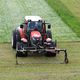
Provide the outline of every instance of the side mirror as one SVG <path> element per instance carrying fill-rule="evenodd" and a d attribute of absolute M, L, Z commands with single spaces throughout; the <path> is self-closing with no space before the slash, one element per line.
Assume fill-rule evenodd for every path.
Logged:
<path fill-rule="evenodd" d="M 23 28 L 23 24 L 22 25 L 21 23 L 20 28 Z"/>
<path fill-rule="evenodd" d="M 52 28 L 51 27 L 51 25 L 48 25 L 48 29 Z"/>

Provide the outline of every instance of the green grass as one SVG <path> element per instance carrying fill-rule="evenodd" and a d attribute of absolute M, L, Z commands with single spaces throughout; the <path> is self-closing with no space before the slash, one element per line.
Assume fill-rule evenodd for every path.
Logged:
<path fill-rule="evenodd" d="M 58 40 L 65 41 L 65 40 L 72 41 L 80 40 L 74 32 L 70 29 L 68 25 L 65 24 L 57 14 L 45 1 L 46 0 L 34 0 L 36 1 L 30 0 L 5 0 L 7 1 L 3 0 L 0 0 L 0 42 L 11 42 L 12 30 L 16 27 L 20 25 L 24 20 L 24 16 L 27 15 L 36 15 L 40 16 L 48 22 L 50 22 L 52 25 L 52 29 L 53 37 Z"/>
<path fill-rule="evenodd" d="M 72 14 L 62 3 L 57 0 L 34 0 L 36 1 L 30 0 L 0 0 L 0 76 L 0 80 L 54 80 L 79 80 L 80 78 L 80 42 L 73 42 L 79 40 L 80 40 L 77 36 L 79 36 L 80 33 L 78 33 L 80 29 L 79 29 L 78 25 L 80 24 L 77 21 L 77 20 Z M 63 53 L 54 58 L 53 57 L 49 58 L 48 58 L 44 56 L 35 55 L 29 56 L 26 58 L 18 58 L 19 64 L 20 65 L 16 65 L 16 61 L 15 54 L 16 53 L 11 47 L 11 43 L 1 43 L 2 42 L 11 42 L 11 39 L 12 31 L 15 27 L 19 26 L 19 24 L 23 22 L 25 14 L 26 15 L 38 15 L 45 19 L 47 21 L 51 23 L 52 25 L 52 30 L 54 39 L 55 38 L 59 41 L 72 41 L 70 42 L 58 42 L 58 47 L 67 49 L 69 61 L 69 64 L 62 64 L 58 63 L 63 61 L 63 57 L 62 55 Z M 49 5 L 45 2 L 48 1 Z M 66 22 L 67 24 L 63 23 Z"/>
<path fill-rule="evenodd" d="M 73 15 L 69 9 L 65 6 L 67 4 L 63 4 L 60 0 L 45 0 L 52 8 L 52 9 L 56 11 L 57 13 L 66 24 L 76 33 L 79 38 L 80 36 L 80 23 L 77 18 Z M 68 0 L 66 1 L 70 2 Z M 77 0 L 73 0 L 75 1 Z M 77 4 L 76 3 L 76 5 L 77 5 Z M 79 9 L 80 11 L 80 8 Z M 75 12 L 75 11 L 74 10 L 74 12 Z"/>
<path fill-rule="evenodd" d="M 0 80 L 54 80 L 52 79 L 57 80 L 79 80 L 80 78 L 80 53 L 79 55 L 80 51 L 80 42 L 60 42 L 59 44 L 58 42 L 58 47 L 62 48 L 66 48 L 68 53 L 69 63 L 70 64 L 62 64 L 58 63 L 64 60 L 62 60 L 63 56 L 62 57 L 63 53 L 61 55 L 57 55 L 57 57 L 53 58 L 54 57 L 48 58 L 44 56 L 29 56 L 25 58 L 18 58 L 18 60 L 20 64 L 18 65 L 16 65 L 15 51 L 12 50 L 11 45 L 12 44 L 0 44 Z"/>
<path fill-rule="evenodd" d="M 80 0 L 69 0 L 71 1 L 65 0 L 60 0 L 72 13 L 80 22 Z"/>

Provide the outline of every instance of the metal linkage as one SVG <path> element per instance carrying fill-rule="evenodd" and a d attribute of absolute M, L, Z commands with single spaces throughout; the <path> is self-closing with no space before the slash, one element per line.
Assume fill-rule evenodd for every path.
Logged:
<path fill-rule="evenodd" d="M 18 65 L 18 61 L 17 59 L 18 55 L 17 57 L 17 51 L 16 53 L 16 65 Z"/>
<path fill-rule="evenodd" d="M 67 50 L 65 49 L 55 49 L 56 53 L 57 51 L 59 55 L 60 52 L 64 52 L 64 62 L 67 64 L 69 61 L 67 55 Z"/>
<path fill-rule="evenodd" d="M 64 62 L 66 65 L 69 61 L 67 55 L 67 50 L 65 49 L 60 49 L 56 48 L 52 49 L 48 48 L 50 49 L 43 49 L 31 50 L 16 50 L 16 64 L 18 64 L 18 59 L 17 61 L 18 56 L 18 52 L 20 52 L 24 53 L 26 51 L 34 52 L 37 51 L 41 51 L 46 52 L 44 51 L 48 52 L 52 52 L 58 54 L 60 54 L 60 52 L 64 52 Z"/>
<path fill-rule="evenodd" d="M 64 62 L 67 64 L 69 61 L 67 55 L 67 50 L 65 49 L 60 49 L 56 48 L 52 49 L 48 48 L 50 49 L 46 49 L 45 51 L 53 52 L 57 54 L 61 53 L 59 52 L 64 52 Z"/>

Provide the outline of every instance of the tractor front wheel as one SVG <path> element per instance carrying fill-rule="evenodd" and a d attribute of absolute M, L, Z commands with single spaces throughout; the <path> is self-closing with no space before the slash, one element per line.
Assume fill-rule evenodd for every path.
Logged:
<path fill-rule="evenodd" d="M 18 50 L 16 54 L 18 58 L 19 57 L 27 57 L 28 55 L 28 53 L 26 52 L 22 53 L 24 52 L 18 52 Z"/>
<path fill-rule="evenodd" d="M 56 53 L 48 52 L 46 52 L 45 55 L 47 57 L 56 57 Z"/>

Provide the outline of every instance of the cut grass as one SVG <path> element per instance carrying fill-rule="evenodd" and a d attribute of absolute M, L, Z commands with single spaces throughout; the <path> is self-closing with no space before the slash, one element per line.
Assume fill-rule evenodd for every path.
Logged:
<path fill-rule="evenodd" d="M 61 1 L 72 13 L 80 22 L 80 0 L 73 0 L 67 1 L 69 0 L 61 0 Z"/>
<path fill-rule="evenodd" d="M 74 40 L 79 40 L 79 39 L 76 35 L 69 27 L 69 26 L 66 25 L 56 13 L 55 11 L 51 9 L 49 5 L 43 0 L 34 0 L 36 1 L 30 0 L 5 0 L 7 1 L 3 0 L 0 0 L 0 42 L 11 42 L 12 30 L 24 21 L 24 16 L 27 15 L 36 15 L 40 16 L 48 22 L 49 22 L 53 25 L 52 26 L 53 37 L 59 40 L 59 41 L 62 40 L 62 41 L 69 40 L 76 41 Z"/>
<path fill-rule="evenodd" d="M 42 56 L 33 56 L 25 58 L 19 58 L 19 61 L 20 63 L 27 62 L 27 65 L 26 63 L 18 65 L 15 65 L 16 60 L 15 57 L 15 51 L 13 51 L 11 47 L 11 42 L 10 44 L 4 43 L 5 44 L 0 44 L 0 80 L 54 80 L 79 80 L 80 78 L 80 53 L 80 42 L 70 42 L 72 43 L 66 42 L 62 43 L 60 42 L 58 46 L 60 46 L 62 48 L 66 48 L 68 51 L 68 55 L 70 62 L 70 63 L 66 65 L 64 64 L 58 64 L 54 63 L 57 62 L 62 59 L 63 56 L 59 55 L 55 58 L 49 58 Z M 54 34 L 53 36 L 57 39 L 60 40 L 71 40 L 71 41 L 75 40 L 79 40 L 79 39 L 76 35 L 61 19 L 56 13 L 54 10 L 49 7 L 44 0 L 34 0 L 36 1 L 30 0 L 0 0 L 0 42 L 10 42 L 12 30 L 22 22 L 23 22 L 24 16 L 27 15 L 37 15 L 41 16 L 46 20 L 47 20 L 51 23 L 53 27 L 52 30 Z"/>
<path fill-rule="evenodd" d="M 80 53 L 79 55 L 80 51 L 80 42 L 61 42 L 57 45 L 62 48 L 66 48 L 68 52 L 69 64 L 61 64 L 57 63 L 57 62 L 61 62 L 58 60 L 62 60 L 60 58 L 63 56 L 60 56 L 64 54 L 58 55 L 56 56 L 58 57 L 52 58 L 54 57 L 50 58 L 49 58 L 42 56 L 29 56 L 25 58 L 17 58 L 19 59 L 19 63 L 28 62 L 28 63 L 21 64 L 17 65 L 15 64 L 16 60 L 15 55 L 15 51 L 13 51 L 10 45 L 12 44 L 0 44 L 0 79 L 3 80 L 54 80 L 52 79 L 57 80 L 79 80 L 80 78 Z M 37 64 L 36 62 L 37 60 Z M 56 63 L 55 62 L 56 60 Z"/>
<path fill-rule="evenodd" d="M 80 36 L 80 22 L 78 20 L 67 8 L 60 0 L 44 0 L 53 8 L 51 9 L 55 10 L 62 19 L 67 25 L 69 25 L 70 28 L 76 33 L 79 38 Z M 76 1 L 77 0 L 75 0 L 75 1 Z M 69 1 L 68 0 L 68 2 L 69 2 Z"/>

